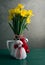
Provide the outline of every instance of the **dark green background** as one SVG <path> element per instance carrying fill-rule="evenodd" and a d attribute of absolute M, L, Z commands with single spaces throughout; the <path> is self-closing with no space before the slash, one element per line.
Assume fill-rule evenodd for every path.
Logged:
<path fill-rule="evenodd" d="M 31 47 L 31 50 L 29 54 L 27 54 L 27 58 L 23 60 L 18 60 L 11 57 L 9 51 L 6 49 L 0 50 L 0 65 L 45 65 L 45 49 L 32 49 Z"/>

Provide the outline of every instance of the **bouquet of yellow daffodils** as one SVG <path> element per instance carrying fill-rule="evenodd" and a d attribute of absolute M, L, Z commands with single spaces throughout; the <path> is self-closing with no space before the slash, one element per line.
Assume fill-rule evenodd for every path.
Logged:
<path fill-rule="evenodd" d="M 18 4 L 16 8 L 13 8 L 9 10 L 9 20 L 12 20 L 10 21 L 12 22 L 9 21 L 9 24 L 12 29 L 14 33 L 15 34 L 19 35 L 23 33 L 25 29 L 28 29 L 27 26 L 31 21 L 31 16 L 32 18 L 33 14 L 32 10 L 27 10 L 23 8 L 25 7 L 21 4 Z"/>

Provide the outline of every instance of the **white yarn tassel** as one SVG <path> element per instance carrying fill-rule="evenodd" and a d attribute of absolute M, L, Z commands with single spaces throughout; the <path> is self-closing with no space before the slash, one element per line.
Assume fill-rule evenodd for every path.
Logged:
<path fill-rule="evenodd" d="M 28 42 L 28 38 L 26 38 L 27 43 Z"/>

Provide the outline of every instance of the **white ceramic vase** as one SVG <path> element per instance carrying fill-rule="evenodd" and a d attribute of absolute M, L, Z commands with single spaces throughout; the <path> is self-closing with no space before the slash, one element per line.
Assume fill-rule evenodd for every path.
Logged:
<path fill-rule="evenodd" d="M 10 53 L 10 55 L 17 59 L 25 59 L 27 56 L 25 49 L 22 47 L 23 42 L 19 40 L 7 40 L 7 47 Z M 15 46 L 17 43 L 18 47 L 16 48 L 14 48 L 14 44 Z M 19 49 L 20 47 L 20 51 Z M 20 53 L 21 53 L 21 54 L 20 55 Z"/>

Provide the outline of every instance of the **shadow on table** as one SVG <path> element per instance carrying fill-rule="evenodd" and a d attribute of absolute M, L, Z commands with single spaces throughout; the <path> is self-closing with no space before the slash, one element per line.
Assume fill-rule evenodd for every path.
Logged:
<path fill-rule="evenodd" d="M 15 59 L 15 60 L 17 59 L 8 54 L 0 54 L 0 59 L 4 60 L 5 58 L 5 60 L 8 59 L 6 60 L 11 59 Z"/>
<path fill-rule="evenodd" d="M 18 60 L 15 58 L 14 58 L 8 54 L 0 54 L 0 64 L 4 64 L 2 63 L 13 65 L 13 64 L 16 65 L 28 65 L 28 63 L 27 59 L 22 60 Z M 20 63 L 20 61 L 21 61 L 21 62 Z"/>

